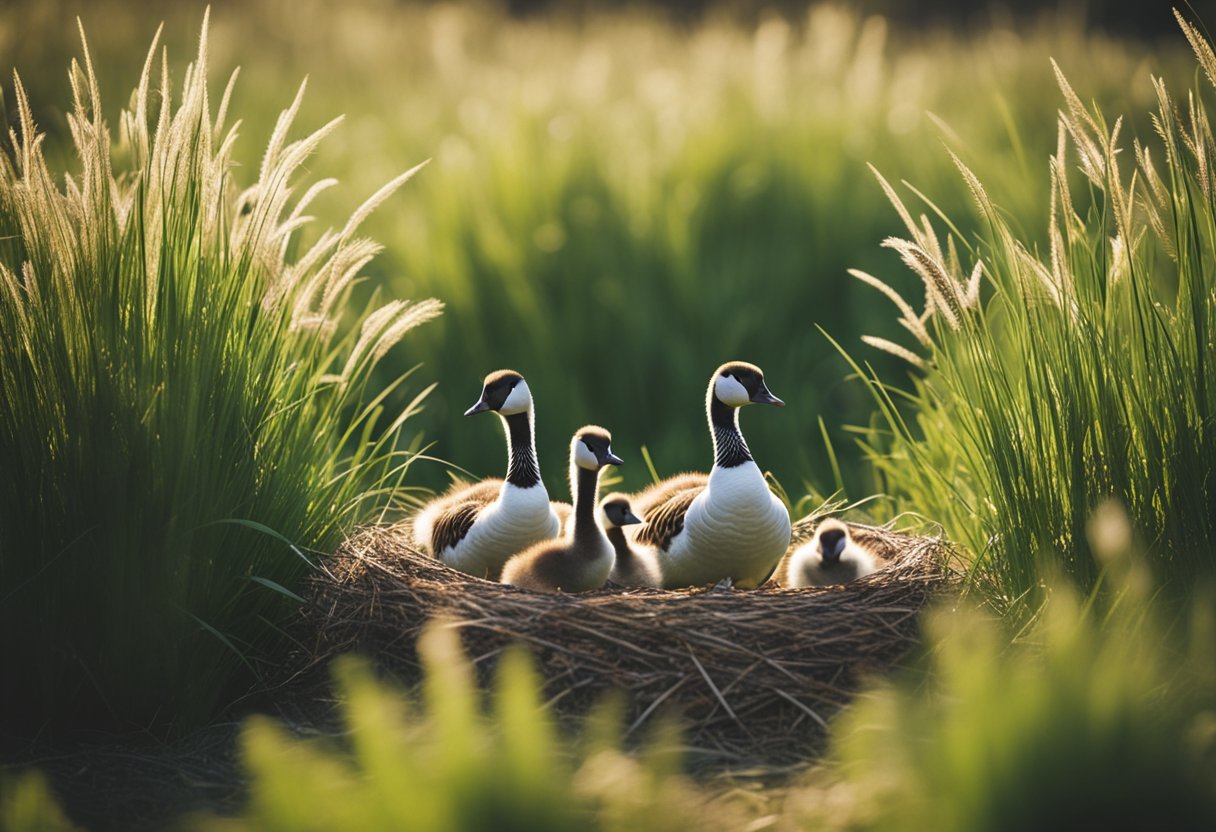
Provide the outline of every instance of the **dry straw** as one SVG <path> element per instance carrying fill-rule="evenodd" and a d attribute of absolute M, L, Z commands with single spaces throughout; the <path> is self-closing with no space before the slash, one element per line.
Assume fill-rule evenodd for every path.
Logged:
<path fill-rule="evenodd" d="M 628 694 L 626 730 L 635 739 L 658 714 L 680 714 L 694 762 L 709 767 L 751 765 L 782 767 L 806 761 L 822 745 L 829 717 L 848 701 L 865 675 L 886 670 L 918 641 L 917 617 L 933 594 L 950 583 L 949 547 L 939 538 L 911 537 L 876 528 L 854 527 L 855 534 L 883 557 L 884 569 L 844 587 L 792 590 L 769 586 L 752 592 L 723 588 L 673 591 L 607 589 L 582 595 L 537 594 L 495 584 L 453 570 L 411 549 L 407 530 L 400 526 L 367 530 L 350 540 L 330 563 L 328 574 L 315 576 L 302 622 L 305 674 L 322 673 L 334 656 L 352 652 L 373 657 L 382 668 L 410 683 L 421 678 L 415 640 L 430 618 L 453 620 L 484 684 L 505 647 L 520 642 L 530 649 L 545 680 L 550 704 L 562 716 L 580 715 L 614 689 Z M 810 524 L 796 525 L 795 540 L 807 538 Z"/>

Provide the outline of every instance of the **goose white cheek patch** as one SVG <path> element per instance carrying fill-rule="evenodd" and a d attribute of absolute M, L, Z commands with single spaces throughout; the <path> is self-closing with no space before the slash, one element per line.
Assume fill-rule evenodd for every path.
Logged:
<path fill-rule="evenodd" d="M 715 395 L 722 403 L 734 407 L 740 407 L 750 402 L 750 396 L 744 385 L 732 376 L 720 376 L 715 381 Z"/>
<path fill-rule="evenodd" d="M 526 381 L 520 380 L 511 391 L 499 411 L 504 416 L 512 415 L 526 411 L 532 405 L 532 398 Z"/>
<path fill-rule="evenodd" d="M 580 440 L 576 440 L 574 444 L 574 456 L 575 462 L 580 468 L 589 469 L 599 469 L 599 464 L 598 459 L 592 451 Z"/>

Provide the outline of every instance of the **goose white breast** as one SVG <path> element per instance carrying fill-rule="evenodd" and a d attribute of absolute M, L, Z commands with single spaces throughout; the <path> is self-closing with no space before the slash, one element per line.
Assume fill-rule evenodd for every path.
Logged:
<path fill-rule="evenodd" d="M 496 412 L 502 420 L 508 443 L 508 472 L 505 480 L 489 480 L 451 491 L 424 507 L 414 522 L 415 544 L 437 559 L 462 571 L 496 580 L 502 566 L 510 556 L 539 541 L 558 535 L 560 520 L 551 505 L 541 477 L 534 446 L 534 407 L 526 381 L 515 371 L 503 370 L 486 376 L 481 397 L 466 413 Z"/>
<path fill-rule="evenodd" d="M 766 388 L 761 369 L 745 362 L 729 362 L 716 370 L 707 390 L 706 407 L 716 457 L 708 480 L 699 485 L 694 475 L 680 475 L 684 482 L 661 483 L 647 491 L 659 490 L 662 496 L 646 508 L 645 523 L 632 534 L 635 546 L 651 547 L 657 558 L 665 586 L 674 587 L 712 583 L 728 577 L 741 586 L 756 586 L 766 580 L 790 544 L 790 516 L 782 503 L 772 494 L 738 427 L 738 410 L 749 403 L 784 404 Z"/>

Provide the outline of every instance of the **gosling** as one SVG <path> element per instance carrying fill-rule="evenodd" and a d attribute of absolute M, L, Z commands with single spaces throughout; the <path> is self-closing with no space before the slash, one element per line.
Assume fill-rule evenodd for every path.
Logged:
<path fill-rule="evenodd" d="M 615 562 L 608 580 L 620 586 L 634 586 L 661 587 L 663 580 L 652 551 L 633 548 L 627 541 L 623 527 L 643 523 L 642 519 L 633 513 L 629 498 L 625 494 L 615 493 L 607 496 L 600 504 L 601 520 L 606 536 L 613 546 L 615 555 Z"/>
<path fill-rule="evenodd" d="M 876 571 L 875 556 L 863 546 L 853 540 L 845 524 L 832 517 L 821 522 L 811 541 L 797 548 L 789 559 L 785 584 L 790 587 L 825 586 L 845 583 Z"/>
<path fill-rule="evenodd" d="M 607 430 L 594 426 L 586 426 L 577 431 L 571 442 L 570 461 L 570 478 L 574 510 L 570 538 L 540 542 L 512 557 L 503 566 L 501 583 L 541 592 L 585 592 L 602 587 L 609 577 L 615 558 L 613 546 L 596 520 L 596 507 L 600 472 L 605 465 L 620 465 L 623 461 L 611 452 L 611 436 Z"/>

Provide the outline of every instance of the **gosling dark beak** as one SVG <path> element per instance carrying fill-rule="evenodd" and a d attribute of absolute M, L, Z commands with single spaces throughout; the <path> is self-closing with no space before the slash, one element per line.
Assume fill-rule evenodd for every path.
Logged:
<path fill-rule="evenodd" d="M 464 416 L 470 416 L 493 409 L 483 400 L 479 400 L 477 403 L 464 412 Z"/>
<path fill-rule="evenodd" d="M 831 540 L 821 540 L 821 550 L 824 562 L 829 563 L 837 563 L 846 546 L 847 541 L 844 535 Z"/>
<path fill-rule="evenodd" d="M 604 456 L 601 460 L 601 464 L 622 465 L 624 460 L 617 456 L 610 450 L 606 451 Z"/>
<path fill-rule="evenodd" d="M 625 525 L 640 524 L 644 522 L 641 518 L 637 516 L 630 511 L 627 511 L 622 520 L 620 525 Z"/>
<path fill-rule="evenodd" d="M 773 395 L 766 386 L 762 383 L 760 389 L 750 399 L 751 402 L 756 403 L 768 404 L 780 407 L 785 405 L 784 401 Z"/>

